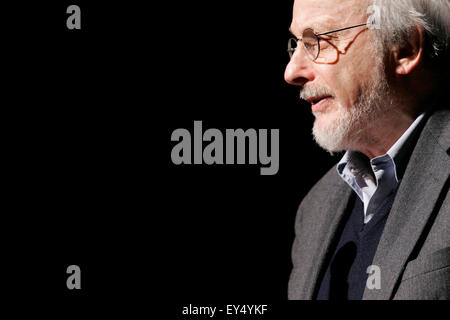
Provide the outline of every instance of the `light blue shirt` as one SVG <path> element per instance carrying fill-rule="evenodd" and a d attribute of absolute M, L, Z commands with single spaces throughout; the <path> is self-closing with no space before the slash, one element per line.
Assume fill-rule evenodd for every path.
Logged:
<path fill-rule="evenodd" d="M 399 153 L 414 130 L 419 124 L 424 116 L 423 112 L 411 125 L 387 152 L 385 155 L 379 156 L 369 160 L 366 156 L 359 152 L 353 151 L 347 151 L 337 166 L 338 173 L 345 182 L 353 189 L 364 204 L 364 223 L 368 223 L 372 218 L 376 211 L 389 194 L 396 189 L 399 183 L 397 168 L 394 159 Z"/>

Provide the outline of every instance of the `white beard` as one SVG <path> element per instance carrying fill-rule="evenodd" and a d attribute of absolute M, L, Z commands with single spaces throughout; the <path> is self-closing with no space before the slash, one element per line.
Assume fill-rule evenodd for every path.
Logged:
<path fill-rule="evenodd" d="M 313 128 L 313 133 L 314 139 L 322 148 L 331 153 L 347 150 L 357 150 L 360 144 L 370 142 L 370 137 L 366 134 L 366 129 L 375 124 L 382 117 L 388 113 L 392 106 L 393 102 L 389 91 L 389 87 L 386 76 L 384 72 L 384 64 L 379 60 L 375 69 L 376 69 L 368 84 L 362 88 L 358 99 L 355 105 L 346 108 L 339 105 L 338 110 L 334 111 L 336 117 L 328 122 L 326 126 L 320 124 L 319 117 L 330 116 L 319 113 L 314 114 L 316 118 Z M 330 112 L 329 107 L 324 113 Z"/>

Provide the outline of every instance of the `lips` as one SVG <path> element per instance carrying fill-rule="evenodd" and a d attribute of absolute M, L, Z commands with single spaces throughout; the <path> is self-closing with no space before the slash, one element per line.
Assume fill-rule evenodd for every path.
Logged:
<path fill-rule="evenodd" d="M 325 99 L 330 98 L 332 97 L 330 96 L 323 96 L 321 97 L 312 97 L 307 99 L 307 101 L 311 103 L 312 105 L 316 104 Z"/>
<path fill-rule="evenodd" d="M 306 100 L 311 103 L 312 112 L 322 111 L 322 110 L 324 106 L 328 101 L 332 99 L 332 97 L 330 96 L 325 96 L 321 97 L 316 97 L 308 99 Z"/>

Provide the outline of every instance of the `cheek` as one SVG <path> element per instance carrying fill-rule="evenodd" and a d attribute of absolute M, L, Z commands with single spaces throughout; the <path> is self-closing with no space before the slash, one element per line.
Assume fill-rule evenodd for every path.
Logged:
<path fill-rule="evenodd" d="M 352 97 L 353 85 L 356 77 L 349 72 L 348 67 L 352 67 L 339 64 L 335 65 L 324 65 L 324 68 L 321 73 L 321 77 L 324 82 L 333 92 L 335 96 L 335 100 L 333 104 L 334 108 L 339 106 L 348 108 L 352 102 L 351 95 Z"/>
<path fill-rule="evenodd" d="M 356 103 L 361 90 L 361 81 L 362 79 L 360 74 L 347 71 L 340 77 L 338 88 L 336 89 L 337 101 L 338 105 L 339 103 L 340 108 L 347 110 L 354 106 Z"/>
<path fill-rule="evenodd" d="M 375 60 L 371 52 L 367 52 L 360 54 L 364 51 L 353 51 L 353 53 L 346 56 L 341 55 L 341 61 L 332 67 L 335 68 L 333 73 L 329 75 L 330 86 L 335 92 L 337 99 L 341 106 L 347 110 L 356 104 L 360 95 L 365 84 L 367 84 L 374 70 Z"/>

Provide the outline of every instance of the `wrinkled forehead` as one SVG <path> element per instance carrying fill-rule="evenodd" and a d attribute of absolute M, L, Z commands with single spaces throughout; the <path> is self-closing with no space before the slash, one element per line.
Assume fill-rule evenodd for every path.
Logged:
<path fill-rule="evenodd" d="M 364 23 L 366 18 L 367 6 L 367 1 L 363 0 L 294 0 L 293 17 L 291 26 L 291 30 L 298 34 L 305 29 L 311 27 L 317 32 L 324 32 L 354 24 Z"/>

